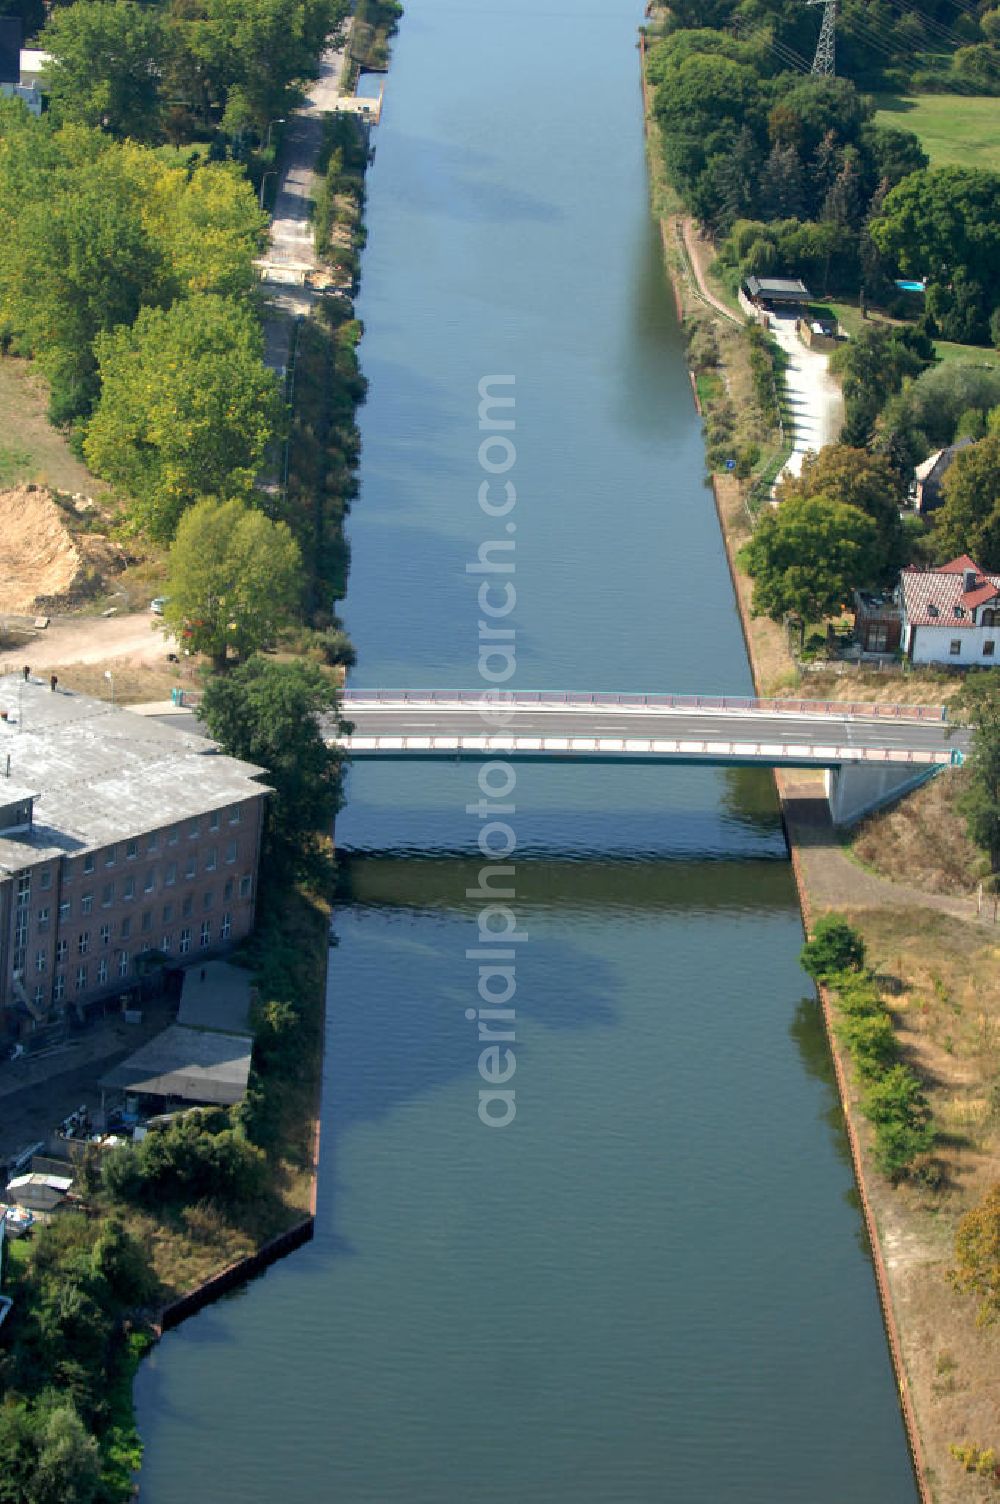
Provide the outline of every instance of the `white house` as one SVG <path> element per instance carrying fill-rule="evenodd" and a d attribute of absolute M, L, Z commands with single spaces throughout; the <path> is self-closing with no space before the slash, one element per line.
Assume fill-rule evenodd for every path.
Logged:
<path fill-rule="evenodd" d="M 996 642 L 1000 639 L 1000 574 L 984 574 L 970 557 L 963 555 L 932 571 L 906 567 L 900 574 L 900 600 L 902 611 L 902 648 L 913 663 L 961 666 L 996 666 L 1000 660 Z"/>
<path fill-rule="evenodd" d="M 39 49 L 21 48 L 20 53 L 20 78 L 18 83 L 0 83 L 0 94 L 9 97 L 20 98 L 26 105 L 30 112 L 37 116 L 42 112 L 42 94 L 41 81 L 45 66 L 50 60 L 50 54 Z"/>

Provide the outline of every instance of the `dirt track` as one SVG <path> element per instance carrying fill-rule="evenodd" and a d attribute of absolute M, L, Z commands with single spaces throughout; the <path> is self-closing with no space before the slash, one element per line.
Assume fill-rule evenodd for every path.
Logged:
<path fill-rule="evenodd" d="M 30 665 L 32 671 L 62 667 L 71 664 L 99 664 L 106 661 L 119 660 L 133 665 L 162 663 L 167 653 L 177 650 L 176 640 L 157 629 L 158 618 L 145 611 L 108 618 L 53 617 L 48 628 L 37 633 L 31 641 L 21 647 L 0 649 L 0 670 L 7 672 L 17 671 L 24 665 Z"/>

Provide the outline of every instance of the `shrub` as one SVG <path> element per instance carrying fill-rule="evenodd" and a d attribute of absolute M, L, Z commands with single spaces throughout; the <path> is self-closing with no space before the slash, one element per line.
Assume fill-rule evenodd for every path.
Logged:
<path fill-rule="evenodd" d="M 865 948 L 863 938 L 838 914 L 829 914 L 817 921 L 811 938 L 804 947 L 800 955 L 801 966 L 816 980 L 824 980 L 840 972 L 860 971 L 865 961 Z"/>

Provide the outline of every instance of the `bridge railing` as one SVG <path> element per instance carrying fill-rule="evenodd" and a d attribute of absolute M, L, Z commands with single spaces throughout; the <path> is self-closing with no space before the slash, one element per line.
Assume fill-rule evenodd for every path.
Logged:
<path fill-rule="evenodd" d="M 519 708 L 545 707 L 558 708 L 614 707 L 786 714 L 939 723 L 947 720 L 947 706 L 927 706 L 827 700 L 667 694 L 631 694 L 536 691 L 513 691 L 509 698 L 494 691 L 351 689 L 344 693 L 344 707 L 378 704 L 498 705 Z"/>

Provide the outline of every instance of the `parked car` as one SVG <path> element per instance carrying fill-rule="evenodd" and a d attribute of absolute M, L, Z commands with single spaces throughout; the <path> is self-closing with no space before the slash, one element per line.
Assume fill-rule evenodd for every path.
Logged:
<path fill-rule="evenodd" d="M 149 607 L 150 611 L 154 614 L 162 616 L 166 605 L 169 598 L 165 597 L 157 597 L 152 600 Z"/>

